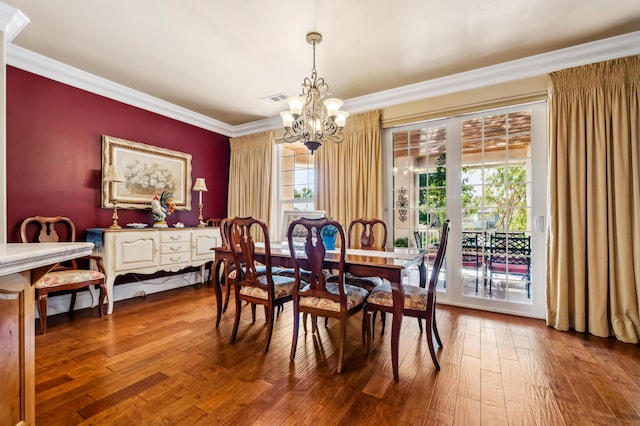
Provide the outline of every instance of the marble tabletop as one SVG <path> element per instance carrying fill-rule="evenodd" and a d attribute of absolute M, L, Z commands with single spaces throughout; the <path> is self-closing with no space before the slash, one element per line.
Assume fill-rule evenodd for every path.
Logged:
<path fill-rule="evenodd" d="M 0 276 L 7 275 L 57 263 L 91 254 L 94 244 L 87 242 L 62 242 L 60 243 L 10 243 L 0 244 Z"/>

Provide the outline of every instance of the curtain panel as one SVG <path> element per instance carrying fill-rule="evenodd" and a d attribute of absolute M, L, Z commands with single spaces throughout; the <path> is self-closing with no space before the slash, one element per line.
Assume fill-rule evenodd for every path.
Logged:
<path fill-rule="evenodd" d="M 623 342 L 638 343 L 640 336 L 640 156 L 638 146 L 640 142 L 640 55 L 555 72 L 550 75 L 550 131 L 548 148 L 549 168 L 549 199 L 550 217 L 547 241 L 547 324 L 561 330 L 573 329 L 603 337 L 613 335 Z"/>
<path fill-rule="evenodd" d="M 252 217 L 260 219 L 269 225 L 271 208 L 273 156 L 273 131 L 259 133 L 230 139 L 230 157 L 228 203 L 228 217 Z"/>
<path fill-rule="evenodd" d="M 351 221 L 358 218 L 382 218 L 383 209 L 382 202 L 381 112 L 377 110 L 350 116 L 344 130 L 344 140 L 341 144 L 325 143 L 316 152 L 316 172 L 315 189 L 317 208 L 326 212 L 327 216 L 342 223 L 346 228 Z"/>

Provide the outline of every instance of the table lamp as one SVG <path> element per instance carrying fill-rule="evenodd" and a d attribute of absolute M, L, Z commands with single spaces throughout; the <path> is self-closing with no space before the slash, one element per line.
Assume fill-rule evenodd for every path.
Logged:
<path fill-rule="evenodd" d="M 122 229 L 118 224 L 117 206 L 117 202 L 114 196 L 115 184 L 125 182 L 124 178 L 121 174 L 119 168 L 113 165 L 109 165 L 106 175 L 104 177 L 104 181 L 112 184 L 113 186 L 109 192 L 110 196 L 110 200 L 113 205 L 113 212 L 112 216 L 113 224 L 108 228 L 113 229 Z"/>
<path fill-rule="evenodd" d="M 202 210 L 203 212 L 202 193 L 203 191 L 207 192 L 208 190 L 206 186 L 205 179 L 203 178 L 197 178 L 193 187 L 193 190 L 199 192 L 199 201 L 198 206 L 199 210 L 198 223 L 197 227 L 204 227 L 205 225 L 203 219 Z"/>

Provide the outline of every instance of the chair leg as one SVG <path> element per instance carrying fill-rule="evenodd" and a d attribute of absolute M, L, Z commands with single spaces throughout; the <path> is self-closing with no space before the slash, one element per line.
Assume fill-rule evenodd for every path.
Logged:
<path fill-rule="evenodd" d="M 106 294 L 106 287 L 104 282 L 102 282 L 99 286 L 99 296 L 98 309 L 99 315 L 101 318 L 104 314 L 104 302 Z"/>
<path fill-rule="evenodd" d="M 227 293 L 226 298 L 223 303 L 222 312 L 226 312 L 228 304 L 230 297 L 230 285 L 229 281 L 227 268 L 225 263 L 226 262 L 222 261 L 217 263 L 215 274 L 217 282 L 221 284 L 220 286 L 221 288 L 223 284 L 227 289 Z M 213 281 L 213 275 L 211 275 L 211 280 L 212 284 L 216 284 Z"/>
<path fill-rule="evenodd" d="M 434 300 L 434 305 L 432 323 L 432 327 L 437 343 L 442 349 L 443 345 L 437 328 L 436 317 L 435 302 Z"/>
<path fill-rule="evenodd" d="M 476 265 L 476 277 L 475 288 L 475 292 L 478 293 L 479 275 L 479 265 Z"/>
<path fill-rule="evenodd" d="M 294 309 L 293 334 L 292 337 L 292 345 L 290 355 L 290 360 L 294 362 L 296 352 L 298 336 L 300 315 L 297 309 L 295 307 Z M 305 322 L 305 329 L 306 327 L 306 320 Z M 304 315 L 306 316 L 306 312 Z"/>
<path fill-rule="evenodd" d="M 422 323 L 420 318 L 417 318 L 419 328 L 420 332 L 424 332 L 423 331 Z"/>
<path fill-rule="evenodd" d="M 267 317 L 267 339 L 266 343 L 265 352 L 266 354 L 268 352 L 272 335 L 273 330 L 274 318 L 274 306 L 269 306 L 265 305 L 265 314 Z"/>
<path fill-rule="evenodd" d="M 376 320 L 373 320 L 371 312 L 365 309 L 363 313 L 363 322 L 362 326 L 363 330 L 362 329 L 363 335 L 363 343 L 365 347 L 365 354 L 369 355 L 371 345 L 372 335 L 372 323 Z M 374 313 L 375 315 L 375 310 Z"/>
<path fill-rule="evenodd" d="M 252 316 L 252 324 L 255 324 L 256 318 L 256 306 L 255 304 L 251 304 Z"/>
<path fill-rule="evenodd" d="M 45 334 L 47 326 L 47 293 L 39 293 L 37 302 L 39 315 L 40 320 L 41 334 Z"/>
<path fill-rule="evenodd" d="M 381 314 L 381 324 L 382 328 L 381 335 L 383 335 L 385 330 L 386 320 L 386 312 L 382 311 Z M 372 333 L 373 335 L 373 332 Z"/>
<path fill-rule="evenodd" d="M 69 314 L 72 314 L 74 310 L 76 300 L 77 290 L 72 290 L 71 296 L 71 300 L 70 305 Z"/>
<path fill-rule="evenodd" d="M 229 303 L 231 291 L 231 287 L 232 283 L 228 278 L 225 278 L 226 288 L 226 298 L 224 302 L 223 308 L 223 312 L 226 312 Z"/>
<path fill-rule="evenodd" d="M 440 370 L 440 365 L 438 361 L 434 346 L 433 337 L 430 333 L 427 340 L 430 353 L 433 362 L 436 370 Z M 429 303 L 427 310 L 427 315 L 426 319 L 427 325 L 427 330 L 432 331 L 434 324 L 434 303 Z"/>
<path fill-rule="evenodd" d="M 240 321 L 241 311 L 242 302 L 238 297 L 238 292 L 236 292 L 236 314 L 233 329 L 232 331 L 231 342 L 234 342 L 236 337 L 239 326 Z M 254 321 L 255 319 L 255 312 L 254 314 Z M 254 307 L 255 309 L 255 305 L 251 305 Z"/>

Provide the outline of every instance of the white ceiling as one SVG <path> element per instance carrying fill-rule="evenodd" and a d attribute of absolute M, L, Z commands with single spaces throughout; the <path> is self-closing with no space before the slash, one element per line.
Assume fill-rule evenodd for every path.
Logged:
<path fill-rule="evenodd" d="M 304 78 L 310 75 L 312 66 L 312 48 L 305 40 L 306 32 L 319 31 L 325 39 L 317 46 L 316 63 L 318 74 L 326 80 L 333 96 L 348 100 L 379 92 L 537 55 L 640 30 L 640 0 L 393 0 L 241 0 L 4 0 L 7 4 L 20 10 L 30 21 L 11 43 L 16 46 L 220 122 L 230 126 L 239 126 L 275 117 L 287 107 L 285 102 L 266 104 L 260 98 L 280 93 L 296 95 Z"/>

